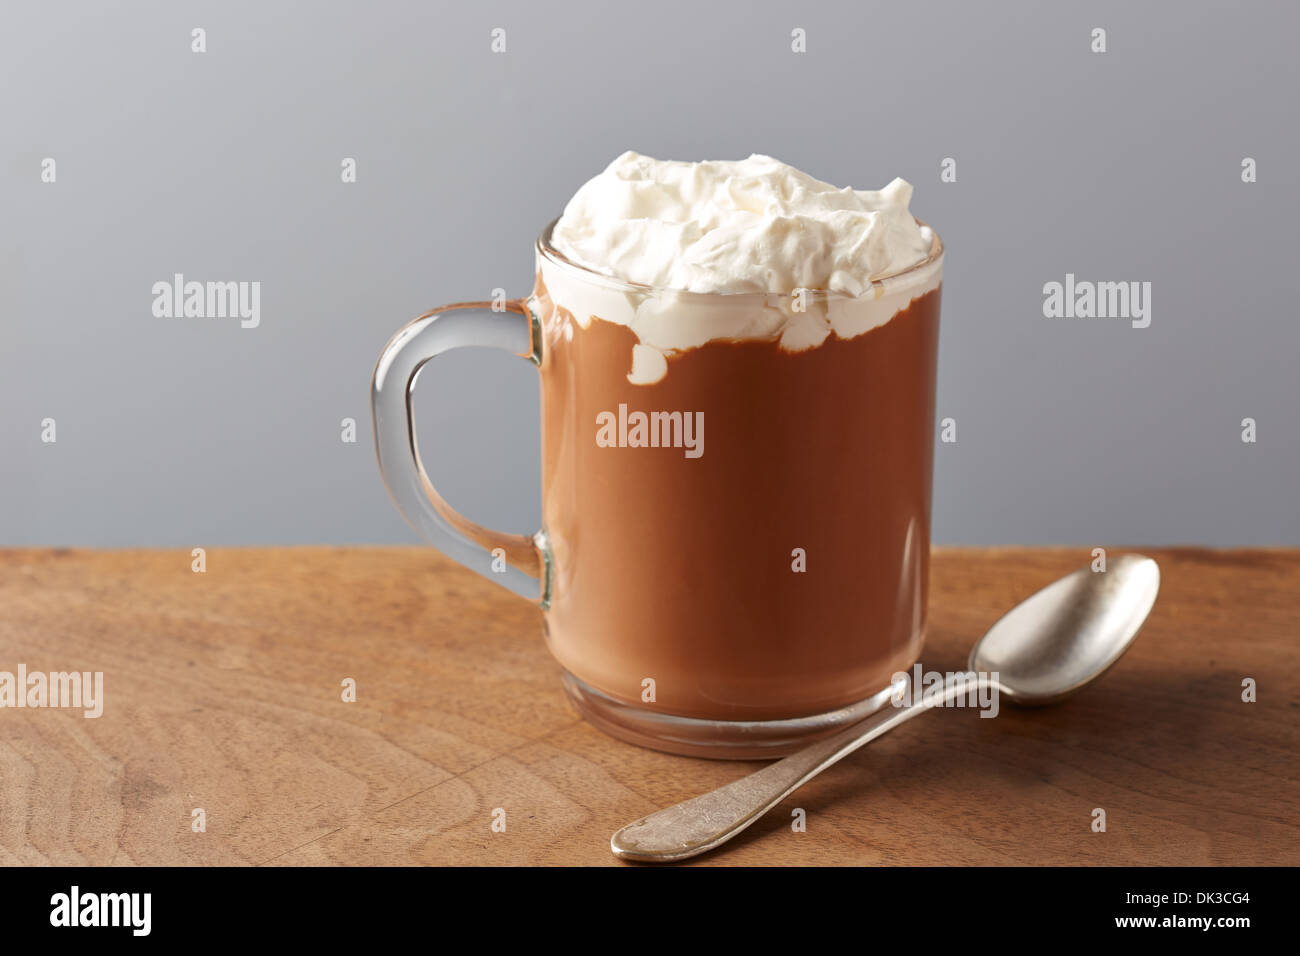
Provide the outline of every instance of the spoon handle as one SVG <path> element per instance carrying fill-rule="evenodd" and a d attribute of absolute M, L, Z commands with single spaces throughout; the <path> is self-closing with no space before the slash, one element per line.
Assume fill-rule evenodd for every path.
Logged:
<path fill-rule="evenodd" d="M 618 830 L 611 839 L 611 851 L 622 859 L 646 862 L 671 862 L 694 857 L 718 846 L 748 827 L 779 802 L 823 770 L 882 734 L 939 704 L 950 702 L 968 691 L 967 685 L 959 681 L 942 692 L 927 695 L 918 701 L 889 706 L 867 718 L 740 779 L 712 791 L 651 814 Z"/>

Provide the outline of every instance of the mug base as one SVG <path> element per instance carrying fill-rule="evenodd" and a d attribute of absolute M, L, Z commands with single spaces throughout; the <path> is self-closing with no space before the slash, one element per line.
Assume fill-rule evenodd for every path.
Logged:
<path fill-rule="evenodd" d="M 806 745 L 865 718 L 890 702 L 893 686 L 889 685 L 877 693 L 856 703 L 820 714 L 798 718 L 764 721 L 734 721 L 693 718 L 664 714 L 630 706 L 592 688 L 564 670 L 563 681 L 568 699 L 585 720 L 615 738 L 651 749 L 686 756 L 733 760 L 775 759 L 791 754 Z"/>

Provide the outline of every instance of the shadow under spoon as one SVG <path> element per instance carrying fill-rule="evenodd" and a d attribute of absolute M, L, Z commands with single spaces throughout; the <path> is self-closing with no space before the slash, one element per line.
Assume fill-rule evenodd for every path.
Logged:
<path fill-rule="evenodd" d="M 971 681 L 986 683 L 1011 702 L 1023 706 L 1048 705 L 1074 693 L 1106 671 L 1128 649 L 1151 610 L 1159 588 L 1159 568 L 1153 559 L 1133 554 L 1114 558 L 1104 573 L 1083 569 L 1060 579 L 1019 604 L 998 621 L 971 650 L 967 669 L 975 673 L 911 702 L 887 708 L 728 785 L 644 817 L 618 830 L 611 839 L 611 852 L 623 859 L 646 862 L 674 862 L 712 850 L 740 833 L 796 789 L 850 753 L 918 714 L 972 693 Z"/>

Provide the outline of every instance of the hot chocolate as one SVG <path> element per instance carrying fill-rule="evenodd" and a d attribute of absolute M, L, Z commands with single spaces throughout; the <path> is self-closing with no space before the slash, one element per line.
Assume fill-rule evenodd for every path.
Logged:
<path fill-rule="evenodd" d="M 897 179 L 878 192 L 835 188 L 765 156 L 735 162 L 665 163 L 627 152 L 581 189 L 537 243 L 537 284 L 527 302 L 461 304 L 423 315 L 395 335 L 376 366 L 373 403 L 381 468 L 396 504 L 440 549 L 544 608 L 546 640 L 565 671 L 565 688 L 584 717 L 622 738 L 676 752 L 726 757 L 779 756 L 888 702 L 890 677 L 915 662 L 925 633 L 942 243 L 908 211 L 912 187 Z M 435 491 L 417 453 L 408 396 L 421 367 L 435 355 L 470 344 L 507 349 L 538 363 L 542 396 L 543 530 L 531 537 L 493 532 L 461 517 Z"/>
<path fill-rule="evenodd" d="M 675 355 L 660 382 L 638 386 L 627 381 L 627 358 L 637 338 L 628 328 L 599 320 L 573 332 L 539 283 L 537 298 L 546 335 L 542 351 L 543 515 L 553 558 L 553 588 L 546 630 L 554 655 L 574 676 L 600 692 L 629 703 L 641 703 L 646 678 L 654 680 L 655 705 L 666 713 L 719 720 L 772 720 L 817 714 L 859 701 L 889 684 L 890 675 L 916 661 L 924 632 L 928 567 L 939 288 L 925 292 L 885 324 L 853 339 L 832 338 L 816 348 L 789 354 L 773 341 L 719 341 Z M 705 452 L 695 460 L 670 447 L 601 447 L 595 439 L 598 415 L 619 405 L 698 413 L 706 424 Z"/>
<path fill-rule="evenodd" d="M 763 156 L 739 163 L 666 164 L 627 153 L 579 192 L 544 244 L 532 305 L 542 329 L 543 517 L 553 563 L 547 633 L 554 655 L 583 685 L 612 699 L 678 716 L 728 721 L 780 720 L 817 714 L 860 702 L 917 658 L 925 625 L 940 282 L 936 239 L 906 211 L 911 189 L 899 179 L 880 194 L 833 189 Z M 599 423 L 620 407 L 697 418 L 709 437 L 697 458 L 686 457 L 658 435 L 648 412 L 646 441 L 615 444 L 599 440 Z M 801 259 L 810 231 L 817 239 Z"/>

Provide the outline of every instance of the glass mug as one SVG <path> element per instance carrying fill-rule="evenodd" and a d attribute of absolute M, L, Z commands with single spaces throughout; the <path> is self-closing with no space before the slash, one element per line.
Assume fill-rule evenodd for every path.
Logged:
<path fill-rule="evenodd" d="M 925 635 L 942 243 L 934 232 L 928 259 L 874 284 L 862 297 L 806 290 L 789 295 L 680 292 L 625 282 L 572 263 L 550 243 L 552 222 L 536 243 L 537 284 L 527 300 L 449 305 L 419 316 L 394 336 L 378 359 L 372 382 L 372 408 L 380 470 L 396 505 L 408 521 L 446 555 L 540 606 L 548 648 L 561 665 L 567 696 L 586 720 L 618 738 L 668 752 L 725 758 L 776 758 L 887 705 L 892 675 L 916 662 Z M 541 379 L 542 529 L 532 536 L 496 532 L 463 518 L 439 496 L 420 461 L 409 398 L 417 374 L 429 359 L 464 345 L 512 351 L 536 365 Z"/>

